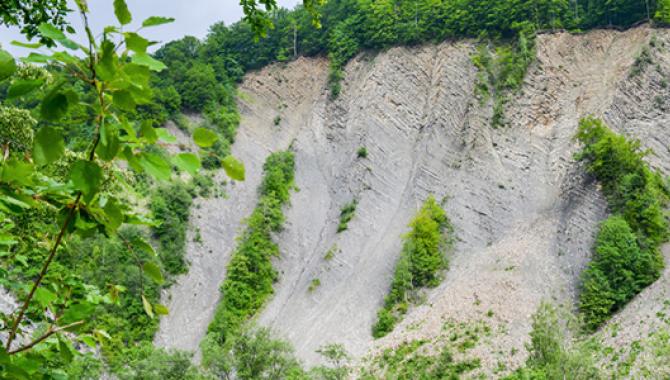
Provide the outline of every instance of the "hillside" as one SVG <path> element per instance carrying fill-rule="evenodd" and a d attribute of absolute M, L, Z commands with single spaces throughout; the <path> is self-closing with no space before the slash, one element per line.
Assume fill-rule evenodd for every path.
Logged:
<path fill-rule="evenodd" d="M 503 361 L 509 370 L 523 363 L 533 314 L 542 300 L 575 305 L 580 273 L 589 259 L 598 222 L 607 217 L 607 205 L 597 183 L 573 157 L 579 146 L 574 138 L 580 118 L 590 115 L 602 118 L 613 130 L 640 141 L 656 153 L 648 157 L 650 165 L 670 175 L 670 91 L 665 80 L 670 74 L 670 31 L 643 26 L 626 31 L 598 30 L 579 35 L 564 33 L 540 34 L 537 38 L 537 59 L 530 67 L 522 85 L 505 107 L 506 126 L 491 128 L 492 102 L 476 95 L 477 69 L 471 61 L 477 45 L 468 41 L 393 48 L 376 54 L 363 52 L 346 65 L 341 95 L 335 100 L 329 98 L 327 61 L 322 58 L 301 58 L 288 63 L 274 64 L 246 75 L 238 90 L 241 121 L 231 152 L 247 166 L 246 181 L 225 186 L 226 199 L 201 199 L 192 210 L 187 252 L 190 268 L 162 296 L 171 313 L 163 318 L 154 342 L 160 346 L 196 351 L 208 328 L 241 223 L 253 210 L 263 162 L 271 152 L 291 148 L 295 153 L 295 185 L 283 230 L 275 236 L 282 254 L 273 261 L 279 272 L 274 295 L 256 320 L 293 344 L 298 357 L 311 367 L 321 361 L 315 350 L 327 343 L 340 343 L 358 360 L 404 341 L 437 337 L 447 322 L 486 323 L 493 332 L 469 353 L 482 359 L 482 374 L 492 375 Z M 454 227 L 456 240 L 442 284 L 427 291 L 424 304 L 412 308 L 390 336 L 374 341 L 370 331 L 388 290 L 409 221 L 429 194 L 441 201 Z M 619 349 L 657 329 L 668 293 L 670 275 L 667 271 L 613 319 L 619 333 L 609 341 Z M 358 207 L 346 230 L 337 233 L 341 208 L 355 198 Z M 650 49 L 651 63 L 638 59 L 644 47 Z M 193 242 L 196 231 L 202 235 L 202 243 Z M 670 261 L 670 247 L 664 247 L 665 257 Z M 356 154 L 364 146 L 367 155 Z"/>

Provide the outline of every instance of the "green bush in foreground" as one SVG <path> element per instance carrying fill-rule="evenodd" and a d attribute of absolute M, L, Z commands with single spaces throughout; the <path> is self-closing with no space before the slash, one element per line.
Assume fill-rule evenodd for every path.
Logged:
<path fill-rule="evenodd" d="M 401 317 L 406 313 L 411 293 L 414 289 L 427 286 L 434 287 L 440 283 L 440 271 L 448 267 L 448 262 L 444 254 L 445 250 L 449 243 L 444 231 L 451 231 L 451 225 L 444 211 L 431 195 L 425 202 L 422 208 L 410 224 L 411 231 L 404 237 L 404 245 L 396 267 L 390 291 L 384 302 L 384 306 L 378 313 L 378 318 L 373 328 L 373 337 L 378 338 L 384 336 L 392 330 Z"/>
<path fill-rule="evenodd" d="M 647 152 L 641 151 L 639 141 L 631 141 L 610 131 L 599 119 L 586 118 L 581 121 L 577 137 L 585 146 L 576 158 L 587 162 L 587 170 L 600 181 L 613 215 L 602 223 L 594 247 L 594 256 L 582 275 L 582 286 L 579 305 L 587 327 L 593 331 L 643 289 L 655 281 L 660 275 L 664 265 L 659 246 L 668 239 L 668 222 L 663 210 L 668 201 L 669 193 L 659 173 L 652 171 L 643 159 Z"/>

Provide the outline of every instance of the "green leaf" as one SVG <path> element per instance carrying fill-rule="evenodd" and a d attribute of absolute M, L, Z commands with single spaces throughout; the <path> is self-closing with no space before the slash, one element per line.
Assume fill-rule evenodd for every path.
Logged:
<path fill-rule="evenodd" d="M 177 142 L 177 141 L 176 137 L 171 134 L 167 129 L 163 128 L 156 128 L 155 131 L 159 139 L 160 140 L 164 142 L 169 144 L 173 144 Z"/>
<path fill-rule="evenodd" d="M 57 295 L 43 287 L 38 287 L 35 292 L 34 298 L 43 308 L 47 307 L 49 304 L 57 299 Z"/>
<path fill-rule="evenodd" d="M 101 338 L 105 338 L 107 340 L 112 340 L 112 337 L 108 334 L 106 330 L 100 329 L 96 329 L 95 331 L 94 329 L 94 334 L 97 336 L 99 341 L 103 341 L 102 340 Z"/>
<path fill-rule="evenodd" d="M 150 70 L 145 66 L 140 65 L 132 63 L 128 63 L 124 65 L 123 70 L 128 77 L 132 83 L 138 86 L 144 87 L 148 85 L 151 74 Z"/>
<path fill-rule="evenodd" d="M 14 41 L 11 42 L 11 45 L 27 48 L 34 49 L 40 48 L 43 44 L 39 42 L 35 43 L 32 43 L 22 42 L 14 40 Z"/>
<path fill-rule="evenodd" d="M 58 41 L 67 38 L 63 32 L 52 25 L 47 23 L 41 23 L 38 27 L 40 34 L 45 37 Z"/>
<path fill-rule="evenodd" d="M 89 318 L 94 312 L 96 308 L 96 305 L 86 302 L 81 302 L 70 305 L 63 315 L 58 321 L 58 324 L 62 326 L 79 321 L 85 320 Z"/>
<path fill-rule="evenodd" d="M 179 168 L 187 172 L 193 176 L 196 175 L 201 166 L 200 159 L 195 154 L 191 153 L 180 153 L 172 157 L 173 164 Z"/>
<path fill-rule="evenodd" d="M 156 257 L 157 255 L 153 247 L 141 237 L 137 237 L 139 238 L 133 239 L 132 244 L 134 248 L 139 250 L 152 256 Z"/>
<path fill-rule="evenodd" d="M 105 205 L 103 209 L 106 217 L 105 226 L 109 233 L 114 233 L 122 224 L 124 219 L 124 215 L 118 203 L 115 199 L 110 199 Z"/>
<path fill-rule="evenodd" d="M 110 161 L 114 159 L 118 153 L 121 147 L 121 143 L 118 136 L 118 128 L 112 124 L 106 123 L 102 125 L 100 132 L 100 141 L 96 149 L 96 153 L 101 159 L 106 161 Z"/>
<path fill-rule="evenodd" d="M 9 234 L 2 232 L 0 232 L 0 246 L 9 246 L 17 244 L 18 242 L 15 238 L 15 237 Z"/>
<path fill-rule="evenodd" d="M 169 313 L 169 311 L 167 307 L 163 305 L 159 304 L 154 304 L 153 307 L 156 314 L 161 315 L 168 315 Z"/>
<path fill-rule="evenodd" d="M 17 208 L 24 209 L 28 209 L 32 206 L 28 203 L 33 198 L 22 197 L 25 199 L 18 199 L 14 196 L 4 195 L 0 194 L 0 202 L 3 203 L 9 207 L 14 209 Z"/>
<path fill-rule="evenodd" d="M 85 335 L 83 336 L 79 336 L 78 339 L 89 347 L 95 349 L 97 346 L 95 339 L 91 336 L 89 335 Z"/>
<path fill-rule="evenodd" d="M 67 113 L 68 105 L 68 99 L 66 95 L 60 91 L 61 84 L 53 88 L 43 99 L 40 108 L 40 112 L 41 116 L 44 120 L 53 121 L 60 119 Z"/>
<path fill-rule="evenodd" d="M 103 170 L 94 162 L 79 160 L 72 165 L 70 177 L 76 189 L 80 191 L 85 195 L 89 196 L 89 199 L 98 192 L 103 181 Z"/>
<path fill-rule="evenodd" d="M 131 94 L 128 90 L 122 90 L 112 93 L 114 104 L 121 109 L 127 111 L 131 111 L 131 112 L 135 110 L 136 104 Z"/>
<path fill-rule="evenodd" d="M 231 178 L 238 181 L 245 181 L 245 169 L 243 163 L 241 162 L 231 155 L 227 155 L 221 162 L 222 165 L 227 175 Z"/>
<path fill-rule="evenodd" d="M 66 52 L 62 51 L 63 52 L 54 52 L 52 56 L 53 59 L 61 62 L 67 64 L 75 64 L 73 65 L 79 64 L 80 60 L 74 56 Z"/>
<path fill-rule="evenodd" d="M 43 23 L 38 26 L 39 33 L 43 36 L 54 40 L 58 42 L 64 46 L 70 49 L 76 50 L 79 46 L 73 41 L 67 38 L 64 33 L 51 24 Z"/>
<path fill-rule="evenodd" d="M 169 18 L 157 16 L 151 16 L 143 21 L 142 26 L 143 27 L 150 27 L 164 24 L 173 22 L 176 19 L 172 18 Z"/>
<path fill-rule="evenodd" d="M 101 79 L 105 80 L 110 81 L 114 79 L 116 74 L 116 58 L 115 47 L 114 43 L 108 40 L 104 40 L 101 44 L 100 60 L 96 67 L 96 72 Z"/>
<path fill-rule="evenodd" d="M 114 0 L 113 4 L 114 8 L 114 12 L 120 24 L 123 25 L 129 24 L 132 20 L 132 16 L 128 9 L 126 2 L 123 0 Z"/>
<path fill-rule="evenodd" d="M 14 183 L 23 186 L 28 186 L 32 184 L 32 176 L 34 172 L 34 168 L 32 164 L 23 160 L 14 159 L 10 159 L 4 162 L 2 166 L 0 166 L 1 172 L 0 181 L 8 183 Z"/>
<path fill-rule="evenodd" d="M 149 317 L 153 319 L 155 317 L 154 316 L 151 303 L 146 299 L 144 295 L 141 296 L 141 297 L 144 309 L 146 313 Z"/>
<path fill-rule="evenodd" d="M 143 266 L 143 270 L 146 275 L 153 280 L 156 284 L 160 285 L 164 283 L 164 279 L 160 269 L 155 263 L 151 262 L 146 262 Z"/>
<path fill-rule="evenodd" d="M 42 54 L 35 53 L 31 52 L 27 57 L 23 57 L 22 56 L 21 61 L 25 63 L 48 63 L 51 58 L 53 57 Z"/>
<path fill-rule="evenodd" d="M 169 180 L 171 175 L 171 168 L 169 164 L 160 156 L 156 154 L 152 153 L 143 152 L 137 156 L 139 165 L 143 168 L 142 169 L 155 178 L 161 180 Z"/>
<path fill-rule="evenodd" d="M 3 50 L 0 50 L 0 81 L 4 80 L 12 75 L 16 70 L 16 63 L 13 57 L 7 52 Z"/>
<path fill-rule="evenodd" d="M 73 349 L 68 343 L 69 342 L 63 339 L 62 339 L 59 334 L 59 350 L 60 356 L 63 362 L 66 363 L 71 363 L 74 356 Z M 55 380 L 58 377 L 54 377 Z"/>
<path fill-rule="evenodd" d="M 146 53 L 137 53 L 132 56 L 131 61 L 136 64 L 147 67 L 151 70 L 159 72 L 166 68 L 165 64 L 155 59 Z"/>
<path fill-rule="evenodd" d="M 61 132 L 50 126 L 44 126 L 39 129 L 34 139 L 33 154 L 33 159 L 36 164 L 42 166 L 49 164 L 56 161 L 64 154 L 65 148 L 65 143 Z"/>
<path fill-rule="evenodd" d="M 148 120 L 146 120 L 142 122 L 141 127 L 140 126 L 142 135 L 147 142 L 151 144 L 155 143 L 157 141 L 158 137 L 154 128 L 153 127 L 152 122 Z"/>
<path fill-rule="evenodd" d="M 41 86 L 45 81 L 41 79 L 29 80 L 31 79 L 18 79 L 14 80 L 8 90 L 7 98 L 10 99 L 25 95 L 33 91 Z"/>
<path fill-rule="evenodd" d="M 149 45 L 149 41 L 138 34 L 133 32 L 124 33 L 124 37 L 127 49 L 128 49 L 137 53 L 145 53 L 147 48 Z"/>
<path fill-rule="evenodd" d="M 195 143 L 199 146 L 203 148 L 210 147 L 218 140 L 217 134 L 210 130 L 205 128 L 196 128 L 193 134 L 193 138 Z"/>

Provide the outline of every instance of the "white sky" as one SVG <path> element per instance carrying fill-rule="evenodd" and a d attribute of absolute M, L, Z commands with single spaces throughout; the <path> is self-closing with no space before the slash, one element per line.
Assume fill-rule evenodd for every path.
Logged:
<path fill-rule="evenodd" d="M 216 22 L 223 21 L 229 25 L 242 18 L 242 10 L 236 0 L 126 0 L 133 17 L 132 23 L 124 28 L 128 30 L 135 30 L 143 20 L 150 16 L 174 17 L 176 22 L 146 29 L 142 34 L 149 39 L 163 43 L 189 35 L 202 38 L 206 35 L 209 27 Z M 113 10 L 113 0 L 88 0 L 90 10 L 89 21 L 94 33 L 100 32 L 105 25 L 118 25 Z M 26 56 L 29 50 L 11 45 L 12 40 L 27 41 L 16 27 L 9 28 L 0 25 L 0 43 L 4 49 L 16 56 Z M 79 32 L 83 30 L 80 16 L 73 11 L 68 17 L 73 27 Z M 301 0 L 278 0 L 278 5 L 291 9 Z M 71 9 L 77 9 L 72 1 L 68 0 Z"/>

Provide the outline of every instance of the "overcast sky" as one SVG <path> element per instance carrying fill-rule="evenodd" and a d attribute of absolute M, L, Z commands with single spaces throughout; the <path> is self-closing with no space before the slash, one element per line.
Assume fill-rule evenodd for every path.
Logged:
<path fill-rule="evenodd" d="M 174 23 L 150 28 L 142 34 L 151 39 L 162 43 L 177 39 L 187 35 L 203 38 L 207 33 L 209 26 L 218 21 L 223 21 L 228 25 L 242 18 L 242 10 L 237 0 L 126 0 L 133 17 L 133 21 L 125 30 L 134 30 L 145 19 L 150 16 L 159 16 L 172 17 L 176 19 Z M 94 32 L 99 31 L 106 25 L 117 24 L 113 11 L 112 0 L 88 0 L 90 11 L 90 22 Z M 27 55 L 28 50 L 10 45 L 11 40 L 25 41 L 24 37 L 18 32 L 18 28 L 8 28 L 0 25 L 0 43 L 4 49 L 17 56 Z M 74 12 L 69 15 L 70 21 L 77 31 L 82 31 L 80 17 Z M 279 5 L 290 9 L 296 5 L 299 0 L 278 0 Z M 70 9 L 76 9 L 74 3 L 70 0 Z"/>

